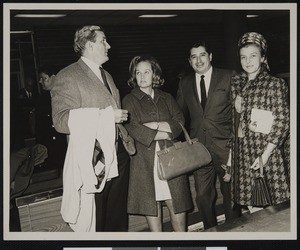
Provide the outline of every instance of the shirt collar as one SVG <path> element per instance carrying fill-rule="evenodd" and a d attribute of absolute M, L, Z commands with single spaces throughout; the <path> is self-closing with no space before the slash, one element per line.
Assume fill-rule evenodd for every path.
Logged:
<path fill-rule="evenodd" d="M 88 57 L 81 56 L 81 58 L 88 66 L 89 67 L 93 70 L 96 71 L 94 70 L 99 70 L 99 66 L 100 67 L 103 65 L 99 65 L 87 58 Z"/>
<path fill-rule="evenodd" d="M 208 79 L 209 78 L 210 80 L 212 73 L 212 67 L 213 69 L 212 65 L 207 72 L 203 74 L 200 74 L 196 73 L 196 76 L 200 78 L 201 78 L 201 75 L 204 75 L 204 79 Z"/>

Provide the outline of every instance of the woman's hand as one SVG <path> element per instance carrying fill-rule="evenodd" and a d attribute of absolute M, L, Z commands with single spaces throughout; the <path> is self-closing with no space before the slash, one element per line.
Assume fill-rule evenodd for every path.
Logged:
<path fill-rule="evenodd" d="M 241 113 L 242 111 L 242 97 L 238 95 L 237 94 L 235 101 L 234 105 L 235 103 L 235 108 L 238 113 Z"/>
<path fill-rule="evenodd" d="M 250 123 L 249 126 L 248 126 L 251 131 L 256 132 L 257 126 L 257 121 L 254 121 Z"/>
<path fill-rule="evenodd" d="M 259 157 L 257 157 L 254 162 L 251 166 L 250 169 L 256 170 L 260 168 L 259 163 Z M 266 164 L 270 156 L 271 155 L 269 155 L 264 152 L 261 156 L 262 158 L 262 162 L 263 166 Z"/>
<path fill-rule="evenodd" d="M 163 132 L 172 133 L 170 126 L 168 122 L 146 122 L 148 123 L 143 123 L 143 125 L 144 125 L 151 129 L 156 130 Z"/>
<path fill-rule="evenodd" d="M 154 139 L 155 140 L 171 140 L 171 137 L 169 133 L 165 132 L 158 131 Z"/>
<path fill-rule="evenodd" d="M 266 150 L 265 150 L 261 156 L 262 158 L 262 164 L 265 165 L 269 159 L 269 157 L 270 157 L 273 150 L 276 146 L 276 145 L 272 143 L 268 143 Z M 251 166 L 250 168 L 255 170 L 259 169 L 260 165 L 259 167 L 259 157 L 258 157 Z"/>
<path fill-rule="evenodd" d="M 146 122 L 148 123 L 143 123 L 143 125 L 149 128 L 154 130 L 158 130 L 159 126 L 159 122 Z"/>

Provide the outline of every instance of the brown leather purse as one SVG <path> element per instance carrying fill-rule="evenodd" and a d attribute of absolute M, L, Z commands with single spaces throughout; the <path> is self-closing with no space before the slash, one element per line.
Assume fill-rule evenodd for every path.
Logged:
<path fill-rule="evenodd" d="M 164 149 L 157 152 L 157 155 L 159 159 L 158 172 L 158 177 L 162 180 L 169 180 L 184 174 L 190 173 L 210 163 L 212 159 L 210 153 L 204 145 L 198 141 L 198 138 L 191 139 L 183 125 L 180 122 L 186 141 L 184 142 L 176 142 L 170 147 Z"/>
<path fill-rule="evenodd" d="M 134 140 L 128 133 L 128 132 L 125 127 L 121 124 L 117 124 L 117 128 L 118 127 L 120 132 L 120 136 L 122 140 L 124 147 L 128 153 L 130 155 L 134 155 L 136 153 L 136 149 Z"/>

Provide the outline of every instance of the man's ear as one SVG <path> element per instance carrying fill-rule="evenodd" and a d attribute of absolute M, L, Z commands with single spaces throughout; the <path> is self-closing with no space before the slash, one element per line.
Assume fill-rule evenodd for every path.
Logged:
<path fill-rule="evenodd" d="M 209 56 L 210 60 L 211 62 L 212 60 L 212 54 L 211 52 Z"/>
<path fill-rule="evenodd" d="M 85 45 L 85 49 L 89 50 L 93 50 L 93 47 L 91 41 L 87 41 Z"/>

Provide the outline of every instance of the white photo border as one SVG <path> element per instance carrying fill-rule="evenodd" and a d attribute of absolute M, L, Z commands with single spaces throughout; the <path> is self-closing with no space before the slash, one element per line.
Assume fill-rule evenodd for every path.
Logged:
<path fill-rule="evenodd" d="M 126 4 L 118 3 L 116 4 L 74 3 L 3 3 L 3 161 L 3 185 L 3 206 L 4 210 L 3 217 L 3 230 L 4 240 L 18 240 L 22 241 L 35 240 L 93 240 L 118 241 L 127 240 L 139 241 L 143 240 L 150 241 L 164 241 L 217 240 L 292 240 L 297 239 L 297 188 L 296 181 L 297 175 L 296 171 L 297 161 L 296 147 L 297 129 L 297 44 L 297 3 L 268 3 L 270 4 L 246 3 L 241 4 L 237 3 L 218 3 L 204 4 L 200 3 L 184 4 L 167 3 L 161 4 Z M 9 232 L 9 225 L 9 156 L 10 112 L 9 114 L 10 106 L 10 63 L 6 63 L 10 61 L 10 10 L 23 9 L 72 9 L 76 10 L 93 9 L 116 9 L 120 10 L 133 9 L 144 9 L 149 7 L 153 10 L 169 9 L 167 10 L 178 9 L 186 10 L 201 9 L 240 10 L 252 9 L 285 10 L 290 10 L 290 97 L 291 103 L 290 108 L 291 154 L 290 156 L 291 166 L 291 228 L 290 232 L 242 232 L 238 233 L 226 232 L 209 232 L 201 233 L 197 232 L 179 233 L 155 233 L 141 232 L 111 233 L 103 232 L 99 233 L 51 232 Z"/>

